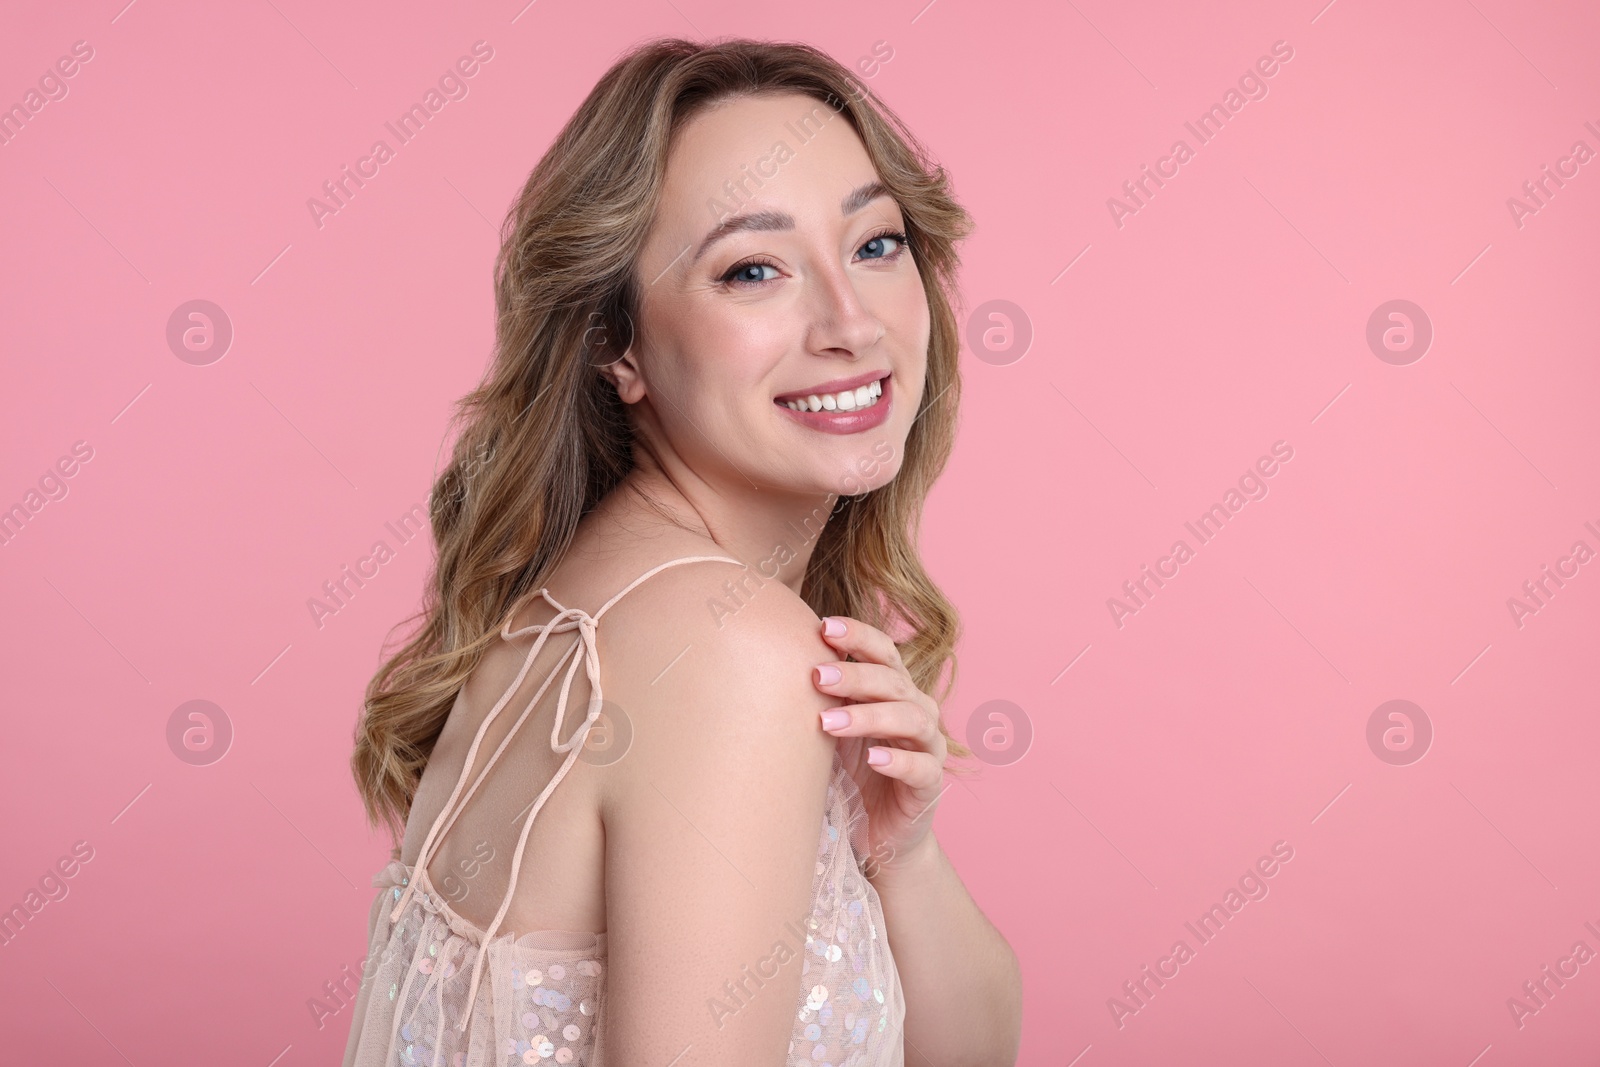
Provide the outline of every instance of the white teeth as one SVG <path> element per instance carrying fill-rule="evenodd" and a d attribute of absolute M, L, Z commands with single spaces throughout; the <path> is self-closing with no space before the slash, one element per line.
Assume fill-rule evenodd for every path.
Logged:
<path fill-rule="evenodd" d="M 848 390 L 826 395 L 813 394 L 802 399 L 782 401 L 791 410 L 801 411 L 837 410 L 850 411 L 873 406 L 882 394 L 882 378 L 853 390 Z"/>

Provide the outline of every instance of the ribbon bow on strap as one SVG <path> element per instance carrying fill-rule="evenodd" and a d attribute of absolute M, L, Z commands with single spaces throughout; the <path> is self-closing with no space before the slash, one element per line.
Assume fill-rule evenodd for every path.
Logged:
<path fill-rule="evenodd" d="M 521 684 L 550 634 L 578 630 L 579 639 L 572 648 L 582 647 L 582 657 L 573 657 L 560 690 L 549 743 L 552 751 L 568 755 L 534 803 L 525 820 L 514 853 L 506 894 L 478 949 L 467 997 L 468 1007 L 456 1029 L 465 1031 L 470 1020 L 488 946 L 509 908 L 519 872 L 524 847 L 535 817 L 574 762 L 603 705 L 597 642 L 597 618 L 577 608 L 563 607 L 543 588 L 538 593 L 559 612 L 548 623 L 531 625 L 514 631 L 509 630 L 514 610 L 499 630 L 506 641 L 532 632 L 539 635 L 530 649 L 518 676 L 485 718 L 467 752 L 461 776 L 424 841 L 414 871 L 424 873 L 439 840 L 455 820 L 549 686 L 556 672 L 551 672 L 463 797 L 462 791 L 487 728 L 495 720 Z M 584 720 L 566 741 L 560 740 L 569 694 L 581 660 L 592 689 Z M 390 913 L 390 923 L 398 921 L 418 882 L 414 876 Z"/>

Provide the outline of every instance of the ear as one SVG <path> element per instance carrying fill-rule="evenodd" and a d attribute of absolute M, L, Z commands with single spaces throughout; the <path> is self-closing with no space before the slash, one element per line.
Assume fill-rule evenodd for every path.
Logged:
<path fill-rule="evenodd" d="M 601 375 L 616 388 L 619 398 L 626 404 L 637 403 L 646 393 L 634 347 L 636 330 L 631 316 L 620 308 L 612 311 L 610 315 L 620 315 L 623 322 L 608 321 L 606 313 L 599 311 L 592 313 L 591 318 L 600 320 L 600 325 L 591 327 L 583 336 L 586 347 L 593 344 L 588 357 L 597 367 Z M 618 345 L 627 345 L 618 355 Z"/>
<path fill-rule="evenodd" d="M 621 402 L 632 405 L 645 397 L 645 387 L 632 346 L 619 357 L 615 357 L 600 366 L 599 373 L 614 385 Z"/>

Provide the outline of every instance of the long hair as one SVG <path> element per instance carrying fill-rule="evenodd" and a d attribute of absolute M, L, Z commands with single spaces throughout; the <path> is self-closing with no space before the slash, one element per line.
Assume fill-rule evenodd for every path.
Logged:
<path fill-rule="evenodd" d="M 809 45 L 728 39 L 704 43 L 660 38 L 634 48 L 606 72 L 533 169 L 504 222 L 494 275 L 496 318 L 495 355 L 479 387 L 459 401 L 451 461 L 435 479 L 428 505 L 437 554 L 409 642 L 382 665 L 367 686 L 350 764 L 371 824 L 386 824 L 398 846 L 421 775 L 459 690 L 522 597 L 538 589 L 568 549 L 580 520 L 633 468 L 633 436 L 626 410 L 595 357 L 626 350 L 620 324 L 639 321 L 635 263 L 655 216 L 675 131 L 695 115 L 734 97 L 783 93 L 807 94 L 846 117 L 906 217 L 909 242 L 930 305 L 931 329 L 922 401 L 896 478 L 875 490 L 841 498 L 815 544 L 800 595 L 817 614 L 853 616 L 891 633 L 917 686 L 929 693 L 950 668 L 940 702 L 955 684 L 959 616 L 922 565 L 915 543 L 924 501 L 952 449 L 960 394 L 958 329 L 948 294 L 955 292 L 956 243 L 971 233 L 971 219 L 948 192 L 946 177 L 905 126 L 838 62 Z M 953 758 L 971 756 L 940 721 Z"/>

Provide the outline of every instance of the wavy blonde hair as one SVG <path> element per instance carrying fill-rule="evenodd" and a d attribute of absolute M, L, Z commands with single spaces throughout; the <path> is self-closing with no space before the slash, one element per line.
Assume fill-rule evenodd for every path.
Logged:
<path fill-rule="evenodd" d="M 802 93 L 826 103 L 850 122 L 881 178 L 901 207 L 932 317 L 926 382 L 897 477 L 874 491 L 842 497 L 818 539 L 800 594 L 817 614 L 853 616 L 893 634 L 917 687 L 931 693 L 949 667 L 940 702 L 955 684 L 958 613 L 926 572 L 915 545 L 923 503 L 952 449 L 960 395 L 958 328 L 950 299 L 959 262 L 954 246 L 972 230 L 970 218 L 948 192 L 947 178 L 903 124 L 839 63 L 810 45 L 730 39 L 707 43 L 661 38 L 634 48 L 606 72 L 532 171 L 503 224 L 494 277 L 497 321 L 494 358 L 480 386 L 459 402 L 452 458 L 432 487 L 428 507 L 438 555 L 418 612 L 400 625 L 422 620 L 414 635 L 370 679 L 350 764 L 371 825 L 386 824 L 398 847 L 419 781 L 458 692 L 520 599 L 539 588 L 571 544 L 578 522 L 633 469 L 632 429 L 623 403 L 592 357 L 626 351 L 614 325 L 638 321 L 637 258 L 653 222 L 675 133 L 687 120 L 724 101 L 752 94 Z M 971 756 L 940 721 L 953 758 Z"/>

